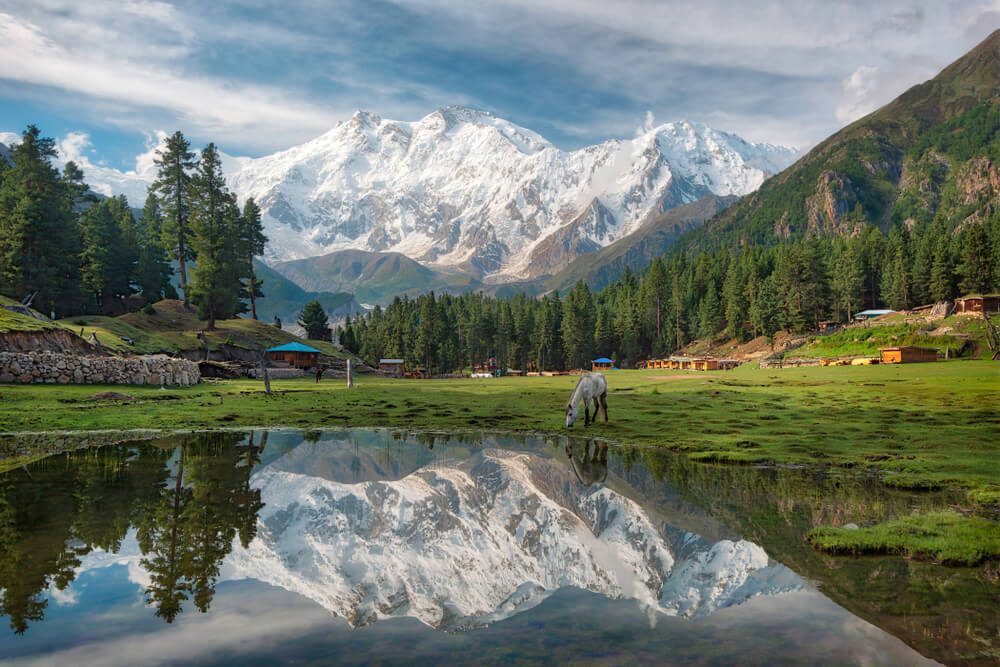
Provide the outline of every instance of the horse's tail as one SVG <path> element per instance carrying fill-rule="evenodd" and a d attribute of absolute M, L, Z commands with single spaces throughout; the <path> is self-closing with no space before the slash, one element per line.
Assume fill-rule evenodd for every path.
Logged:
<path fill-rule="evenodd" d="M 606 424 L 608 421 L 607 411 L 607 407 L 606 400 L 607 392 L 606 389 L 599 397 L 600 408 L 602 419 Z"/>

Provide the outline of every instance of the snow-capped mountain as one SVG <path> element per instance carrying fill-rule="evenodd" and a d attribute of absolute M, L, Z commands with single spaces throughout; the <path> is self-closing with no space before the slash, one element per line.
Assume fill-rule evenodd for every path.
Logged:
<path fill-rule="evenodd" d="M 320 464 L 332 477 L 301 472 L 313 465 L 296 450 L 260 468 L 251 478 L 251 486 L 260 489 L 264 507 L 259 514 L 257 536 L 246 550 L 236 540 L 220 571 L 220 580 L 254 579 L 304 595 L 356 627 L 393 617 L 413 616 L 431 627 L 451 632 L 480 628 L 536 606 L 561 587 L 572 586 L 615 599 L 634 599 L 648 612 L 696 619 L 751 599 L 804 589 L 803 581 L 787 567 L 771 562 L 761 547 L 741 539 L 713 542 L 657 521 L 636 502 L 608 487 L 581 487 L 565 462 L 528 453 L 489 449 L 462 460 L 441 461 L 424 465 L 397 479 L 356 482 L 335 481 L 348 473 Z M 147 587 L 150 580 L 139 563 L 138 545 L 131 530 L 117 555 L 97 550 L 83 558 L 79 571 L 115 564 L 128 564 L 130 581 Z"/>
<path fill-rule="evenodd" d="M 414 122 L 393 121 L 362 110 L 313 141 L 258 159 L 223 155 L 223 168 L 229 184 L 241 201 L 252 195 L 262 207 L 269 243 L 264 257 L 270 262 L 314 257 L 344 250 L 396 252 L 440 270 L 466 273 L 489 282 L 503 282 L 556 273 L 581 254 L 604 247 L 638 229 L 646 220 L 707 195 L 744 195 L 758 188 L 765 178 L 791 164 L 797 151 L 768 144 L 756 144 L 697 123 L 677 122 L 639 130 L 633 139 L 615 139 L 574 151 L 561 151 L 538 134 L 486 112 L 449 106 Z M 155 174 L 155 146 L 137 157 L 135 170 L 122 171 L 92 164 L 84 153 L 90 139 L 73 132 L 61 143 L 62 152 L 76 157 L 94 191 L 109 196 L 126 193 L 132 206 L 141 207 Z M 14 133 L 0 133 L 9 143 L 21 140 Z"/>
<path fill-rule="evenodd" d="M 461 107 L 448 107 L 413 122 L 392 121 L 362 110 L 313 141 L 270 156 L 242 162 L 240 170 L 229 174 L 229 183 L 242 199 L 253 196 L 263 208 L 269 243 L 266 257 L 273 261 L 315 256 L 346 249 L 398 252 L 437 268 L 462 270 L 494 282 L 553 273 L 580 254 L 603 247 L 637 229 L 646 219 L 709 194 L 742 195 L 757 189 L 765 178 L 791 164 L 795 150 L 752 142 L 691 122 L 670 123 L 639 132 L 632 140 L 612 140 L 575 151 L 561 151 L 538 134 L 490 114 Z"/>

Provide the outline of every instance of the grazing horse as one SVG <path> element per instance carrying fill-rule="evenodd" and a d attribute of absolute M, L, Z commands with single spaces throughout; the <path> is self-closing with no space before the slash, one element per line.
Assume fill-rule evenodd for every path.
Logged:
<path fill-rule="evenodd" d="M 585 427 L 590 425 L 591 420 L 588 409 L 591 400 L 594 405 L 594 419 L 595 421 L 600 410 L 604 422 L 608 421 L 606 401 L 607 387 L 606 379 L 601 373 L 589 373 L 580 378 L 567 406 L 566 411 L 566 427 L 572 427 L 578 415 L 578 405 L 580 401 L 584 401 L 585 413 Z"/>

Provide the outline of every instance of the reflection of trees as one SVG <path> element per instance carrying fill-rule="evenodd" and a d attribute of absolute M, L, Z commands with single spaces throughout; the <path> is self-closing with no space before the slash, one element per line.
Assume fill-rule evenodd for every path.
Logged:
<path fill-rule="evenodd" d="M 197 608 L 206 611 L 212 599 L 221 561 L 229 552 L 237 534 L 245 547 L 255 536 L 257 514 L 262 505 L 259 492 L 249 488 L 249 475 L 265 442 L 257 446 L 236 433 L 193 439 L 173 449 L 148 443 L 125 443 L 55 455 L 0 476 L 0 614 L 8 615 L 11 629 L 19 634 L 43 618 L 47 603 L 46 592 L 53 585 L 61 591 L 72 582 L 81 558 L 97 547 L 116 554 L 131 525 L 135 525 L 152 582 L 146 597 L 157 605 L 157 614 L 170 622 L 180 611 L 182 602 L 192 596 Z M 177 468 L 171 480 L 171 460 Z"/>
<path fill-rule="evenodd" d="M 155 483 L 157 475 L 166 478 L 164 453 L 148 448 L 139 452 L 124 443 L 101 448 L 54 456 L 0 476 L 0 597 L 0 613 L 6 614 L 15 633 L 23 633 L 31 622 L 42 620 L 47 603 L 44 594 L 51 584 L 61 591 L 72 582 L 81 557 L 96 547 L 117 550 L 129 527 L 131 512 L 137 499 Z"/>
<path fill-rule="evenodd" d="M 238 535 L 245 548 L 255 536 L 257 514 L 262 505 L 259 490 L 249 489 L 249 477 L 253 467 L 259 460 L 259 449 L 253 442 L 243 443 L 241 434 L 226 433 L 204 436 L 195 443 L 182 445 L 177 452 L 177 467 L 172 484 L 165 487 L 156 501 L 142 511 L 137 521 L 139 544 L 144 556 L 141 563 L 151 576 L 146 598 L 157 606 L 157 615 L 171 623 L 181 610 L 182 602 L 192 596 L 196 607 L 205 613 L 213 600 L 221 562 L 231 551 L 234 538 Z"/>

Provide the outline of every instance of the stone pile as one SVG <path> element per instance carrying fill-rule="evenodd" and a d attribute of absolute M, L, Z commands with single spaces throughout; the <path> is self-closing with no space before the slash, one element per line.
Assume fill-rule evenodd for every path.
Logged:
<path fill-rule="evenodd" d="M 113 357 L 91 357 L 51 352 L 18 352 L 0 351 L 0 383 L 95 384 L 115 384 L 192 386 L 202 381 L 197 363 L 181 359 L 176 359 L 161 355 L 125 358 Z"/>

